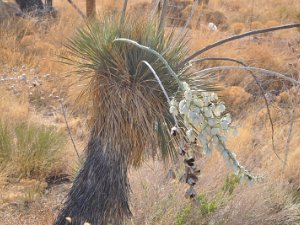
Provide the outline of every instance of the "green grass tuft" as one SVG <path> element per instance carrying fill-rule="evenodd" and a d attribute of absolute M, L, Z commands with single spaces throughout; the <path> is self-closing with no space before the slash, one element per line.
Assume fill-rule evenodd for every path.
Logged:
<path fill-rule="evenodd" d="M 224 194 L 229 193 L 231 195 L 235 189 L 240 183 L 240 181 L 241 177 L 239 175 L 231 174 L 232 175 L 228 175 L 225 179 L 224 184 L 222 188 L 222 190 Z"/>
<path fill-rule="evenodd" d="M 176 219 L 175 224 L 178 225 L 182 225 L 186 224 L 188 220 L 191 215 L 192 210 L 192 206 L 193 205 L 189 204 L 185 206 L 180 210 L 180 211 L 176 217 Z"/>
<path fill-rule="evenodd" d="M 13 147 L 13 140 L 10 131 L 10 130 L 6 123 L 0 122 L 0 162 L 1 168 L 4 164 L 5 166 L 10 159 L 11 159 L 11 155 Z"/>
<path fill-rule="evenodd" d="M 14 124 L 9 124 L 6 122 L 0 122 L 0 166 L 8 171 L 10 176 L 18 177 L 37 178 L 49 175 L 50 174 L 61 169 L 62 148 L 66 142 L 66 138 L 64 134 L 60 133 L 53 127 L 49 127 L 41 125 L 24 122 L 18 122 Z"/>

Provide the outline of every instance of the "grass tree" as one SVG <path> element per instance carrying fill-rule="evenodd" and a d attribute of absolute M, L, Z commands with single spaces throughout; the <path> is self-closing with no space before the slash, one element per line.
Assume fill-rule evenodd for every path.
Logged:
<path fill-rule="evenodd" d="M 237 161 L 234 153 L 226 147 L 226 132 L 230 129 L 231 117 L 227 112 L 224 104 L 212 90 L 214 86 L 207 82 L 207 70 L 196 71 L 190 66 L 197 62 L 191 60 L 205 51 L 198 51 L 186 60 L 188 49 L 184 37 L 178 39 L 174 32 L 165 33 L 159 21 L 137 18 L 127 18 L 123 15 L 120 20 L 113 16 L 107 17 L 102 21 L 89 21 L 86 27 L 78 30 L 76 34 L 67 44 L 68 52 L 64 58 L 65 62 L 76 67 L 81 80 L 86 82 L 85 88 L 79 98 L 89 109 L 91 116 L 89 123 L 89 139 L 86 149 L 86 160 L 73 185 L 66 201 L 55 223 L 57 225 L 71 224 L 76 225 L 87 223 L 94 225 L 119 224 L 124 224 L 131 216 L 129 201 L 130 186 L 128 181 L 127 172 L 129 168 L 139 166 L 147 157 L 159 155 L 166 161 L 176 158 L 179 154 L 183 156 L 186 167 L 184 179 L 190 186 L 186 193 L 188 197 L 195 197 L 194 186 L 198 180 L 197 176 L 199 172 L 195 165 L 194 151 L 202 151 L 209 156 L 214 148 L 223 156 L 227 164 L 241 177 L 247 180 L 251 180 L 255 178 Z M 259 70 L 258 68 L 245 67 L 247 70 Z M 214 72 L 225 68 L 213 68 Z M 217 46 L 227 42 L 223 40 Z M 240 69 L 244 67 L 234 67 Z"/>
<path fill-rule="evenodd" d="M 69 54 L 66 62 L 77 65 L 81 78 L 87 81 L 88 85 L 80 97 L 91 104 L 90 138 L 86 149 L 87 154 L 85 163 L 74 183 L 64 207 L 56 222 L 57 225 L 68 224 L 67 218 L 71 218 L 73 224 L 82 224 L 86 222 L 99 225 L 110 224 L 121 224 L 131 216 L 128 196 L 130 189 L 127 176 L 128 166 L 139 166 L 147 156 L 155 156 L 160 148 L 160 153 L 165 159 L 169 156 L 174 157 L 174 143 L 170 142 L 170 130 L 174 123 L 174 119 L 169 110 L 169 105 L 165 95 L 154 75 L 147 65 L 143 61 L 147 62 L 156 72 L 167 93 L 174 93 L 179 92 L 177 79 L 190 79 L 188 70 L 176 66 L 187 53 L 184 42 L 174 42 L 172 33 L 167 36 L 163 36 L 156 23 L 145 20 L 128 19 L 120 25 L 119 21 L 114 17 L 106 18 L 103 22 L 90 22 L 86 28 L 78 30 L 76 36 L 68 43 Z M 115 38 L 127 38 L 135 40 L 162 54 L 170 66 L 179 76 L 175 79 L 169 72 L 162 61 L 152 53 L 127 43 L 115 42 Z"/>

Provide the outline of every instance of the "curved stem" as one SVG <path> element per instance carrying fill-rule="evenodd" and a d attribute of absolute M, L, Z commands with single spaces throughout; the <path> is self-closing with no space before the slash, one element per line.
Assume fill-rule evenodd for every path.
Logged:
<path fill-rule="evenodd" d="M 143 60 L 142 63 L 144 63 L 151 71 L 155 77 L 157 81 L 160 86 L 160 87 L 164 94 L 166 98 L 169 105 L 170 105 L 170 99 L 161 81 L 159 77 L 153 68 L 147 61 Z M 178 127 L 178 123 L 176 118 L 172 113 L 173 118 L 175 122 L 176 127 Z"/>
<path fill-rule="evenodd" d="M 167 69 L 173 77 L 177 82 L 180 87 L 182 87 L 182 85 L 177 75 L 174 71 L 169 65 L 165 58 L 158 52 L 146 46 L 142 45 L 135 41 L 129 39 L 123 38 L 117 38 L 113 41 L 116 42 L 125 42 L 131 44 L 135 46 L 151 53 L 158 57 L 163 63 L 166 67 Z"/>
<path fill-rule="evenodd" d="M 124 24 L 125 20 L 126 10 L 127 10 L 128 0 L 124 0 L 122 12 L 120 22 L 120 27 Z"/>
<path fill-rule="evenodd" d="M 209 50 L 226 43 L 231 41 L 243 38 L 249 36 L 263 33 L 272 32 L 278 30 L 288 29 L 298 27 L 300 27 L 300 23 L 295 23 L 297 24 L 291 24 L 264 29 L 256 30 L 252 31 L 237 35 L 232 36 L 228 38 L 223 39 L 219 41 L 205 47 L 197 51 L 187 58 L 181 62 L 180 62 L 178 66 L 181 67 L 190 61 L 194 58 L 203 53 Z"/>
<path fill-rule="evenodd" d="M 164 30 L 166 16 L 168 9 L 168 0 L 162 0 L 163 2 L 163 4 L 161 12 L 160 21 L 158 31 L 159 32 L 165 33 L 163 32 Z"/>
<path fill-rule="evenodd" d="M 220 67 L 215 67 L 204 69 L 200 71 L 193 73 L 193 75 L 200 74 L 204 74 L 215 71 L 227 70 L 236 69 L 252 71 L 258 71 L 270 76 L 276 76 L 297 85 L 300 85 L 300 81 L 298 81 L 294 79 L 282 74 L 278 72 L 272 71 L 265 69 L 254 67 L 248 67 L 230 66 L 218 66 Z"/>
<path fill-rule="evenodd" d="M 157 74 L 153 68 L 147 61 L 143 60 L 142 63 L 144 63 L 151 71 L 155 77 L 158 83 L 166 98 L 168 103 L 170 103 L 170 99 L 160 79 Z"/>

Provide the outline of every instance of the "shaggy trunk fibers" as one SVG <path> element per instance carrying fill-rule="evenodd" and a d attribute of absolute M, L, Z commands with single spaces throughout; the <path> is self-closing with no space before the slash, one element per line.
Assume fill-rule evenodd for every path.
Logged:
<path fill-rule="evenodd" d="M 129 201 L 128 197 L 130 188 L 127 176 L 127 169 L 128 165 L 127 160 L 119 151 L 114 151 L 109 143 L 105 143 L 95 136 L 92 136 L 89 141 L 87 148 L 87 157 L 83 167 L 74 182 L 67 199 L 54 225 L 83 225 L 86 221 L 92 225 L 108 225 L 106 224 L 118 225 L 123 224 L 125 220 L 131 216 L 131 214 L 128 203 Z"/>

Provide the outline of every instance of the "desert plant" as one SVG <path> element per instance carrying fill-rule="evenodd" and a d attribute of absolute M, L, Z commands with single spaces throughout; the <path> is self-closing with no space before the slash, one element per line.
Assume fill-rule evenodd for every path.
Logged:
<path fill-rule="evenodd" d="M 209 199 L 204 195 L 200 194 L 198 194 L 195 198 L 194 202 L 191 202 L 185 205 L 178 213 L 176 217 L 175 223 L 176 225 L 193 224 L 202 224 L 200 221 L 204 219 L 210 214 L 216 211 L 217 208 L 219 203 L 216 199 L 211 200 L 207 200 Z"/>
<path fill-rule="evenodd" d="M 53 127 L 49 127 L 42 125 L 19 121 L 15 122 L 7 121 L 0 121 L 0 164 L 1 168 L 6 170 L 8 176 L 12 176 L 20 178 L 22 177 L 35 178 L 40 178 L 48 175 L 54 172 L 59 172 L 62 168 L 61 157 L 62 159 L 62 150 L 66 140 L 65 134 L 59 132 Z"/>
<path fill-rule="evenodd" d="M 127 172 L 129 166 L 139 166 L 147 156 L 160 154 L 164 159 L 177 157 L 175 149 L 179 149 L 179 153 L 185 157 L 186 170 L 185 179 L 190 186 L 187 192 L 188 197 L 194 198 L 196 194 L 193 188 L 198 179 L 196 175 L 200 172 L 195 166 L 193 152 L 200 147 L 208 156 L 215 145 L 229 166 L 244 179 L 250 180 L 254 178 L 245 168 L 240 165 L 235 156 L 226 146 L 226 139 L 225 135 L 231 122 L 231 116 L 225 112 L 225 107 L 215 93 L 206 92 L 212 87 L 204 81 L 203 76 L 210 69 L 192 73 L 190 63 L 192 59 L 207 50 L 220 45 L 220 42 L 207 47 L 184 59 L 187 45 L 184 39 L 174 40 L 174 33 L 165 34 L 162 14 L 160 22 L 131 18 L 122 18 L 120 24 L 115 17 L 106 17 L 101 23 L 96 21 L 89 21 L 86 27 L 78 30 L 75 37 L 71 39 L 67 45 L 68 52 L 63 58 L 65 63 L 76 66 L 82 81 L 86 82 L 86 88 L 79 98 L 85 102 L 90 102 L 89 107 L 91 113 L 89 142 L 86 148 L 87 153 L 86 160 L 72 187 L 67 199 L 56 221 L 55 225 L 62 225 L 70 222 L 76 225 L 82 224 L 86 222 L 99 225 L 110 224 L 123 224 L 131 215 L 128 202 L 129 187 Z M 214 207 L 209 206 L 204 213 L 211 211 Z M 233 40 L 249 35 L 234 36 Z M 260 70 L 248 66 L 246 70 Z M 245 69 L 245 67 L 229 67 L 235 69 Z M 286 76 L 277 73 L 281 78 Z M 230 40 L 222 40 L 223 44 Z M 285 78 L 295 83 L 291 78 Z M 213 71 L 221 68 L 212 68 Z M 263 70 L 268 73 L 272 72 Z"/>
<path fill-rule="evenodd" d="M 58 132 L 52 127 L 48 127 L 41 125 L 32 124 L 24 122 L 22 123 L 17 123 L 14 128 L 16 140 L 16 144 L 15 148 L 13 152 L 12 159 L 15 162 L 11 165 L 15 165 L 11 169 L 13 175 L 20 177 L 38 177 L 47 175 L 59 169 L 60 160 L 62 155 L 61 156 L 61 151 L 66 139 L 65 135 Z"/>
<path fill-rule="evenodd" d="M 192 206 L 193 205 L 189 204 L 185 206 L 184 206 L 177 215 L 176 217 L 175 224 L 177 225 L 181 225 L 186 224 L 190 216 L 192 210 Z"/>
<path fill-rule="evenodd" d="M 129 165 L 138 166 L 147 156 L 157 154 L 157 144 L 161 147 L 161 154 L 163 158 L 175 156 L 173 144 L 169 145 L 170 139 L 169 131 L 175 120 L 169 112 L 169 106 L 164 94 L 148 66 L 142 62 L 144 60 L 151 64 L 155 70 L 160 75 L 160 79 L 169 93 L 174 93 L 178 91 L 178 84 L 161 61 L 154 55 L 139 48 L 122 43 L 114 43 L 116 37 L 127 38 L 137 40 L 163 54 L 171 67 L 175 68 L 178 61 L 182 60 L 186 52 L 183 42 L 173 43 L 173 32 L 165 38 L 162 33 L 157 31 L 158 24 L 144 20 L 136 21 L 127 18 L 120 28 L 117 17 L 105 18 L 104 23 L 90 22 L 85 29 L 78 30 L 76 36 L 68 43 L 69 54 L 65 59 L 67 63 L 79 65 L 81 77 L 89 83 L 88 88 L 82 93 L 81 99 L 92 101 L 92 118 L 90 122 L 90 136 L 87 151 L 86 161 L 72 188 L 65 206 L 57 220 L 56 224 L 65 224 L 65 217 L 72 217 L 72 224 L 80 224 L 86 222 L 93 224 L 120 224 L 131 215 L 128 203 L 129 184 L 127 178 L 127 169 Z M 181 74 L 182 79 L 189 80 L 188 72 L 179 68 L 175 71 Z M 82 199 L 82 204 L 78 205 L 78 198 Z"/>
<path fill-rule="evenodd" d="M 231 195 L 236 187 L 240 184 L 240 176 L 233 174 L 226 176 L 224 184 L 222 188 L 222 190 L 224 194 L 228 192 Z"/>

